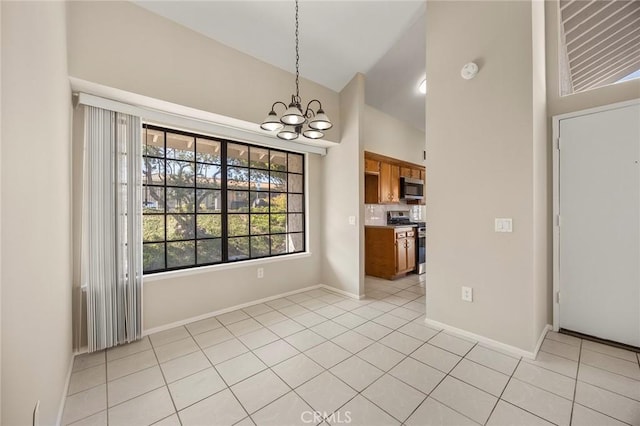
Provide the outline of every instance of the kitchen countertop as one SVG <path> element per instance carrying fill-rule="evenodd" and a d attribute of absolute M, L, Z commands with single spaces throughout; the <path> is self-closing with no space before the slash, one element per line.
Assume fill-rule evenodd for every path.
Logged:
<path fill-rule="evenodd" d="M 416 227 L 419 225 L 413 224 L 399 224 L 395 225 L 365 225 L 365 227 L 374 228 L 389 228 L 387 229 L 403 228 Z"/>

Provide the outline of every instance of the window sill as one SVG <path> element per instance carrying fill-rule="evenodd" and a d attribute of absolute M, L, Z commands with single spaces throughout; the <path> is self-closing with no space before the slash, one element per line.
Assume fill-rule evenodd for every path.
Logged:
<path fill-rule="evenodd" d="M 207 273 L 231 269 L 239 269 L 264 264 L 287 261 L 311 257 L 312 252 L 305 252 L 275 257 L 241 261 L 237 262 L 192 268 L 180 270 L 154 273 L 143 276 L 143 284 L 170 279 Z"/>

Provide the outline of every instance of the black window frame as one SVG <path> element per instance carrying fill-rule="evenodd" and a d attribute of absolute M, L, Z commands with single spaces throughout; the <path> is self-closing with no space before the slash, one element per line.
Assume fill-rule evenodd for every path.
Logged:
<path fill-rule="evenodd" d="M 279 257 L 306 252 L 306 154 L 300 153 L 192 132 L 147 123 L 143 123 L 142 183 L 143 189 L 142 211 L 143 221 L 143 263 L 145 247 L 161 244 L 164 255 L 162 268 L 145 269 L 143 264 L 143 276 L 164 272 L 190 269 L 208 266 Z M 193 139 L 193 157 L 189 160 L 178 160 L 168 155 L 167 140 L 169 134 L 184 136 Z M 193 167 L 193 182 L 187 186 L 174 184 L 167 181 L 168 162 L 177 163 L 190 163 Z M 192 263 L 169 267 L 169 243 L 193 243 Z M 187 238 L 169 239 L 168 219 L 177 216 L 193 216 L 192 234 Z M 193 191 L 193 205 L 191 211 L 177 213 L 169 208 L 168 191 L 184 190 Z M 219 191 L 220 208 L 219 213 L 200 212 L 198 202 L 198 194 L 199 190 L 212 191 Z M 220 241 L 220 260 L 198 263 L 198 242 L 211 241 Z M 199 161 L 197 148 L 199 139 L 219 143 L 219 164 L 205 161 Z M 217 215 L 220 219 L 220 236 L 199 236 L 199 223 L 198 218 L 206 215 L 213 216 Z M 219 167 L 220 182 L 219 187 L 203 186 L 198 185 L 198 174 L 199 166 Z M 151 216 L 162 217 L 163 239 L 144 241 L 145 218 Z M 147 130 L 162 132 L 163 138 L 162 156 L 147 154 Z M 147 191 L 150 187 L 161 191 L 162 212 L 144 211 L 148 206 Z M 230 217 L 246 216 L 248 233 L 241 235 L 229 235 L 229 225 Z M 234 238 L 247 240 L 248 257 L 230 257 L 230 243 Z M 268 216 L 269 233 L 252 234 L 252 219 L 253 215 Z M 229 145 L 236 147 L 246 147 L 246 164 L 230 164 Z M 147 182 L 144 175 L 145 165 L 154 162 L 161 165 L 162 170 L 158 175 L 161 182 Z M 246 171 L 246 188 L 229 186 L 229 168 L 235 171 Z M 229 198 L 232 191 L 234 195 L 246 193 L 247 204 L 246 211 L 233 211 Z M 268 201 L 268 211 L 252 211 L 252 194 L 265 194 Z M 268 151 L 267 167 L 254 167 L 251 155 L 252 150 Z M 254 255 L 252 245 L 254 238 L 268 239 L 268 254 Z M 252 171 L 267 176 L 267 189 L 261 189 L 259 184 L 252 188 Z M 286 207 L 284 211 L 272 211 L 272 202 L 274 194 L 277 198 L 284 196 Z M 284 218 L 283 231 L 273 232 L 273 219 L 277 214 L 280 221 Z M 284 169 L 276 167 L 272 161 L 275 155 L 284 155 Z M 300 171 L 290 171 L 291 157 L 299 157 Z M 294 234 L 301 245 L 290 252 L 288 241 Z M 290 187 L 291 175 L 297 181 L 301 180 L 299 192 Z M 299 210 L 292 210 L 290 200 L 292 196 L 299 199 Z M 284 251 L 274 252 L 274 243 L 283 240 Z M 295 214 L 297 220 L 296 224 L 300 230 L 288 231 Z M 272 181 L 281 181 L 284 175 L 284 190 Z"/>

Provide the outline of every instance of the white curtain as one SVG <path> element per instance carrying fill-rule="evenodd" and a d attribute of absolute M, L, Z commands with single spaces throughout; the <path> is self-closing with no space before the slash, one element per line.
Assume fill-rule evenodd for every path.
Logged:
<path fill-rule="evenodd" d="M 142 246 L 141 123 L 141 118 L 85 105 L 83 212 L 82 219 L 82 262 L 81 266 L 82 282 L 87 288 L 87 314 L 88 350 L 91 352 L 142 338 Z"/>

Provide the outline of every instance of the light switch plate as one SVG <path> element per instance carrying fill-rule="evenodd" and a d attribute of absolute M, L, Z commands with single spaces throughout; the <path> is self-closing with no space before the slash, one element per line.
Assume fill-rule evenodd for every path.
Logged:
<path fill-rule="evenodd" d="M 350 216 L 349 215 L 348 220 L 349 225 L 356 225 L 356 217 L 354 216 Z"/>
<path fill-rule="evenodd" d="M 495 232 L 513 232 L 513 223 L 512 218 L 495 218 Z"/>

